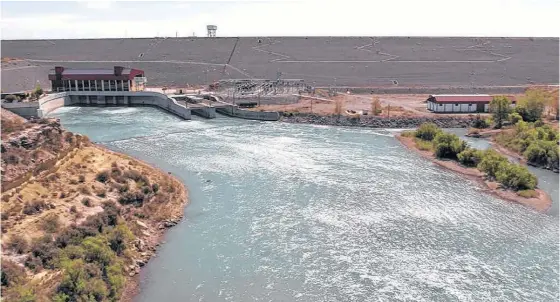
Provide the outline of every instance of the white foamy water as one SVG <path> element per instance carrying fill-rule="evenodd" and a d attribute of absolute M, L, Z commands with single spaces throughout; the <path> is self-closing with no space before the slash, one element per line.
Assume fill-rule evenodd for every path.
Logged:
<path fill-rule="evenodd" d="M 189 186 L 191 203 L 185 210 L 185 219 L 168 233 L 157 257 L 151 260 L 141 275 L 141 290 L 138 301 L 558 301 L 558 222 L 555 216 L 537 213 L 519 205 L 502 201 L 481 193 L 474 183 L 435 166 L 403 148 L 391 135 L 391 131 L 254 122 L 225 118 L 206 120 L 181 121 L 152 108 L 136 108 L 133 114 L 111 112 L 120 108 L 81 108 L 77 110 L 55 112 L 65 127 L 87 135 L 113 149 L 141 158 L 177 175 Z"/>

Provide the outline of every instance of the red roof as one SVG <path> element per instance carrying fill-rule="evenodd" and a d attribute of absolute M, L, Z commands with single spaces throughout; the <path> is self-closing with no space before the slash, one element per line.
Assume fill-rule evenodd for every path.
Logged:
<path fill-rule="evenodd" d="M 437 103 L 446 104 L 451 103 L 455 104 L 456 103 L 482 103 L 486 104 L 492 102 L 493 96 L 485 94 L 480 94 L 478 95 L 431 95 L 427 100 Z M 505 96 L 509 99 L 514 103 L 517 102 L 513 96 Z"/>
<path fill-rule="evenodd" d="M 112 69 L 67 69 L 62 67 L 58 67 L 50 71 L 48 76 L 49 80 L 57 80 L 57 70 L 60 74 L 60 80 L 132 80 L 136 76 L 144 76 L 144 71 L 137 69 L 124 68 L 122 67 L 116 66 Z"/>

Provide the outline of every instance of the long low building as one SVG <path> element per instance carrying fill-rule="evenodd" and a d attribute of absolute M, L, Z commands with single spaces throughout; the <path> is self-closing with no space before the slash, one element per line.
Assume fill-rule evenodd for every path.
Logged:
<path fill-rule="evenodd" d="M 144 71 L 137 69 L 126 68 L 114 65 L 113 69 L 72 69 L 61 67 L 56 67 L 49 72 L 48 78 L 51 82 L 53 92 L 76 91 L 134 91 L 143 90 L 146 82 Z"/>
<path fill-rule="evenodd" d="M 493 98 L 493 96 L 486 94 L 475 94 L 471 95 L 430 95 L 427 101 L 427 110 L 437 113 L 464 113 L 489 112 L 489 105 Z M 515 106 L 516 102 L 515 98 L 511 96 L 507 96 L 512 103 L 512 106 Z"/>

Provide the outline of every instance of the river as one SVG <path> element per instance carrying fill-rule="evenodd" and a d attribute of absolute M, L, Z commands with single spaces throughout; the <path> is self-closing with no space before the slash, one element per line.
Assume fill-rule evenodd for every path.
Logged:
<path fill-rule="evenodd" d="M 440 168 L 406 149 L 386 130 L 321 126 L 249 121 L 222 117 L 212 120 L 194 119 L 184 121 L 153 108 L 61 108 L 52 115 L 61 119 L 63 126 L 113 150 L 129 154 L 171 172 L 188 186 L 190 197 L 184 220 L 168 232 L 158 252 L 141 273 L 141 291 L 135 301 L 506 301 L 558 301 L 558 285 L 559 224 L 557 215 L 539 213 L 520 205 L 500 200 L 482 192 L 475 183 Z"/>

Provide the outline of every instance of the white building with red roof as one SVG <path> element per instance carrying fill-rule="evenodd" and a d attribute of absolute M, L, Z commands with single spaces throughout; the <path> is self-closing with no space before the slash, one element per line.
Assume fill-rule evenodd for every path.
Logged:
<path fill-rule="evenodd" d="M 493 98 L 493 96 L 486 94 L 460 95 L 440 95 L 430 95 L 427 101 L 427 110 L 437 113 L 476 113 L 489 112 L 489 105 Z M 506 96 L 512 102 L 512 106 L 514 106 L 516 102 L 515 98 L 512 96 Z"/>

